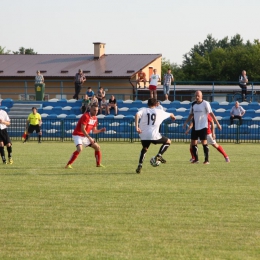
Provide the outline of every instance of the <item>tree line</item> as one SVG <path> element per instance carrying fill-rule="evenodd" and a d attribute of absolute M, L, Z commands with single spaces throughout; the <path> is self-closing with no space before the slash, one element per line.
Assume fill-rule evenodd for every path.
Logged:
<path fill-rule="evenodd" d="M 208 35 L 204 42 L 196 44 L 190 51 L 183 56 L 183 61 L 181 65 L 175 64 L 164 58 L 162 61 L 162 74 L 166 73 L 167 69 L 170 68 L 176 81 L 233 81 L 237 82 L 242 70 L 246 70 L 249 78 L 249 81 L 260 82 L 260 44 L 259 40 L 255 40 L 252 42 L 248 41 L 244 44 L 242 37 L 238 34 L 230 38 L 224 37 L 222 40 L 218 40 L 212 37 L 212 35 Z"/>
<path fill-rule="evenodd" d="M 237 82 L 242 70 L 246 70 L 249 78 L 249 81 L 260 82 L 260 44 L 259 40 L 254 40 L 253 42 L 247 41 L 244 43 L 243 38 L 238 34 L 230 38 L 226 37 L 220 40 L 214 39 L 210 33 L 204 41 L 194 45 L 189 52 L 183 55 L 183 61 L 181 65 L 177 65 L 176 63 L 172 63 L 164 57 L 162 60 L 162 75 L 166 73 L 169 67 L 172 71 L 173 76 L 174 74 L 175 81 L 232 81 Z M 13 51 L 12 54 L 38 54 L 31 48 L 20 47 L 18 51 Z M 0 47 L 0 54 L 11 54 L 10 50 L 5 51 L 5 47 Z"/>

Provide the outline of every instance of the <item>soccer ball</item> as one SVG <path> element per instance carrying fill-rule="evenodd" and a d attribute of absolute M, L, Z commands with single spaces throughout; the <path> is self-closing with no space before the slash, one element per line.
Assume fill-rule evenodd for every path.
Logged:
<path fill-rule="evenodd" d="M 150 164 L 154 167 L 155 167 L 159 166 L 161 162 L 155 159 L 157 158 L 153 157 L 150 159 Z"/>

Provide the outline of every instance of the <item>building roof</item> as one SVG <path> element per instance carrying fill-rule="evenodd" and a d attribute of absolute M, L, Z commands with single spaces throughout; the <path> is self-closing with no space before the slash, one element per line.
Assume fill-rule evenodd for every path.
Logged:
<path fill-rule="evenodd" d="M 120 77 L 129 78 L 136 74 L 140 69 L 145 67 L 155 60 L 161 57 L 161 54 L 114 54 L 104 55 L 98 59 L 94 59 L 94 54 L 46 54 L 24 55 L 16 55 L 11 54 L 7 55 L 0 55 L 0 77 L 35 77 L 37 69 L 46 77 L 72 77 L 77 73 L 79 69 L 82 69 L 84 74 L 88 77 L 102 77 L 106 78 L 115 77 Z"/>

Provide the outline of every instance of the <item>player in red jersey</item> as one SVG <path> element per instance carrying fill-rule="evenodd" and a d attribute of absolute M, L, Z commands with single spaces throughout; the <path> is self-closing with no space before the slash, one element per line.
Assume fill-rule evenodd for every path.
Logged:
<path fill-rule="evenodd" d="M 106 131 L 106 128 L 98 129 L 100 130 L 97 129 L 98 121 L 96 116 L 99 110 L 98 106 L 95 104 L 93 104 L 90 109 L 90 112 L 88 112 L 84 113 L 78 122 L 72 134 L 73 139 L 77 149 L 72 155 L 65 168 L 69 168 L 70 169 L 72 168 L 72 164 L 76 159 L 82 150 L 83 146 L 88 147 L 88 146 L 92 147 L 95 151 L 96 165 L 98 167 L 102 167 L 101 162 L 101 154 L 100 147 L 89 134 L 91 131 L 95 134 L 101 133 Z"/>
<path fill-rule="evenodd" d="M 226 162 L 229 163 L 230 161 L 229 157 L 228 156 L 221 145 L 218 144 L 215 139 L 215 132 L 214 121 L 210 115 L 209 113 L 208 116 L 208 120 L 207 137 L 207 143 L 210 144 L 220 152 L 224 157 Z M 192 162 L 195 160 L 195 156 L 193 154 L 191 146 L 190 148 L 190 152 L 192 157 L 190 161 Z M 189 130 L 193 127 L 193 122 L 192 122 L 189 127 L 185 133 L 186 134 L 188 134 Z"/>

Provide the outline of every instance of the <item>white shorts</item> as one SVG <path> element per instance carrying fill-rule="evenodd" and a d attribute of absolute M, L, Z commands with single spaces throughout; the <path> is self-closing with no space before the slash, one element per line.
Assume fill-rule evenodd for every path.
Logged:
<path fill-rule="evenodd" d="M 208 134 L 207 137 L 207 143 L 211 145 L 216 144 L 216 140 L 214 138 L 213 140 L 212 134 Z"/>
<path fill-rule="evenodd" d="M 74 139 L 74 143 L 76 146 L 80 145 L 84 145 L 86 147 L 90 145 L 91 144 L 88 138 L 86 137 L 84 137 L 76 135 L 72 135 L 73 141 Z"/>
<path fill-rule="evenodd" d="M 213 140 L 212 134 L 207 134 L 207 144 L 214 145 L 212 144 L 216 144 L 216 140 L 214 138 Z M 201 143 L 200 139 L 198 139 L 198 143 Z"/>

